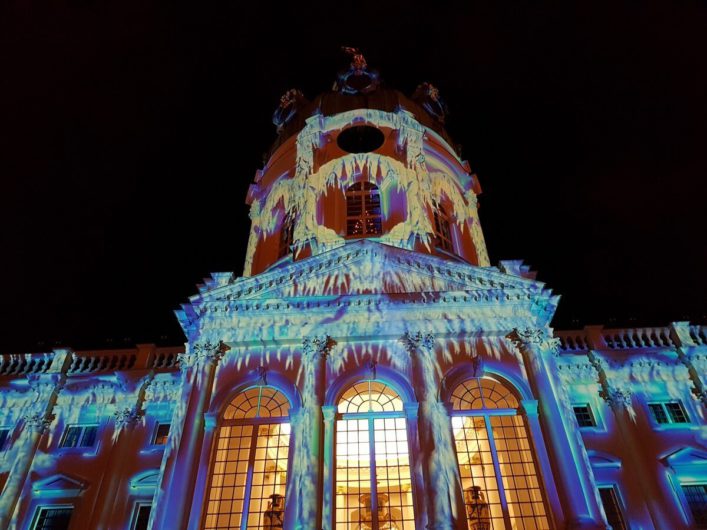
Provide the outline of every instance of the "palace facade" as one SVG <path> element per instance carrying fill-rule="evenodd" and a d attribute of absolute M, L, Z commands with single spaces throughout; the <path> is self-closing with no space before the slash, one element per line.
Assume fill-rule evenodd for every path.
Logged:
<path fill-rule="evenodd" d="M 98 351 L 57 350 L 43 354 L 2 355 L 0 370 L 0 528 L 22 530 L 223 530 L 271 529 L 332 530 L 673 529 L 707 528 L 707 328 L 683 322 L 652 328 L 555 331 L 549 326 L 559 299 L 519 260 L 490 264 L 476 206 L 481 185 L 444 130 L 445 106 L 435 87 L 424 82 L 411 97 L 384 86 L 355 49 L 350 68 L 338 76 L 334 89 L 309 102 L 297 89 L 285 93 L 273 118 L 279 133 L 269 159 L 247 192 L 252 224 L 243 274 L 214 273 L 176 313 L 186 338 L 185 347 Z"/>

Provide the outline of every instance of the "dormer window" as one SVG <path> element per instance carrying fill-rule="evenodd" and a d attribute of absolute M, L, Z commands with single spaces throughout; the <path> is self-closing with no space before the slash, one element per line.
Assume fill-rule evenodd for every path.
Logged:
<path fill-rule="evenodd" d="M 377 186 L 370 182 L 358 182 L 349 187 L 346 191 L 347 227 L 347 237 L 365 237 L 382 235 L 382 225 L 380 201 L 380 194 Z"/>
<path fill-rule="evenodd" d="M 436 240 L 436 245 L 441 249 L 449 252 L 453 252 L 453 246 L 450 225 L 450 219 L 445 209 L 440 204 L 433 200 L 433 208 L 434 224 Z"/>

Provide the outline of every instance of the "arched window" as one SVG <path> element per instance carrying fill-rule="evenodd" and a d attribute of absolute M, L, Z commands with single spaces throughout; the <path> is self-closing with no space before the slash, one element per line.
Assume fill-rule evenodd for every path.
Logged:
<path fill-rule="evenodd" d="M 445 208 L 435 200 L 432 200 L 436 242 L 437 247 L 449 252 L 453 252 L 453 246 L 450 220 Z"/>
<path fill-rule="evenodd" d="M 287 421 L 290 404 L 285 395 L 275 388 L 261 385 L 249 388 L 235 396 L 224 412 L 213 455 L 203 530 L 282 529 L 290 440 L 290 425 Z"/>
<path fill-rule="evenodd" d="M 380 198 L 378 187 L 374 184 L 366 181 L 353 184 L 346 190 L 347 226 L 347 236 L 352 237 L 364 237 L 378 235 L 382 233 L 381 211 Z"/>
<path fill-rule="evenodd" d="M 499 530 L 517 528 L 540 530 L 550 529 L 542 486 L 536 468 L 535 458 L 524 417 L 518 414 L 519 401 L 513 392 L 498 381 L 486 377 L 468 379 L 456 387 L 452 394 L 452 424 L 469 528 L 471 530 Z"/>
<path fill-rule="evenodd" d="M 290 254 L 293 241 L 294 226 L 293 217 L 290 213 L 284 216 L 280 232 L 278 251 L 278 259 L 282 258 Z"/>
<path fill-rule="evenodd" d="M 406 424 L 403 412 L 403 402 L 397 392 L 382 382 L 374 380 L 364 380 L 350 387 L 339 400 L 336 430 L 336 495 L 335 530 L 414 530 L 413 497 Z"/>

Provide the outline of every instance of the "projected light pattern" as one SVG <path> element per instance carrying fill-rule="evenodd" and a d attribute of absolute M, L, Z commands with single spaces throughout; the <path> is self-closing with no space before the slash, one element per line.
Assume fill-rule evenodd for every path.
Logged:
<path fill-rule="evenodd" d="M 458 385 L 452 394 L 452 404 L 455 414 L 452 420 L 460 474 L 470 530 L 502 530 L 508 528 L 528 530 L 549 530 L 549 523 L 524 418 L 517 414 L 518 400 L 507 387 L 489 378 L 472 378 Z"/>
<path fill-rule="evenodd" d="M 283 522 L 290 440 L 290 425 L 285 421 L 289 403 L 282 393 L 272 387 L 257 386 L 240 393 L 229 404 L 224 415 L 224 421 L 219 430 L 208 492 L 204 530 L 263 529 L 282 528 Z"/>
<path fill-rule="evenodd" d="M 402 414 L 402 401 L 395 391 L 381 382 L 369 380 L 356 384 L 343 394 L 338 406 L 341 417 L 336 424 L 336 530 L 407 530 L 415 528 L 406 421 Z"/>

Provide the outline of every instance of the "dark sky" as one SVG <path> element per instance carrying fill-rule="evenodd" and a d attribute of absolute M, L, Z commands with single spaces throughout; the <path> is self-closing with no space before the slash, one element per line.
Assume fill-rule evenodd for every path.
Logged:
<path fill-rule="evenodd" d="M 0 173 L 2 179 L 0 240 L 3 295 L 0 352 L 43 351 L 59 345 L 86 348 L 129 346 L 141 341 L 176 345 L 183 341 L 172 310 L 195 292 L 195 284 L 211 271 L 242 270 L 248 226 L 245 192 L 276 133 L 269 119 L 282 92 L 295 86 L 311 98 L 330 87 L 336 72 L 348 63 L 339 46 L 359 46 L 386 82 L 408 94 L 423 80 L 437 85 L 450 108 L 449 129 L 482 182 L 481 219 L 492 260 L 522 258 L 563 298 L 554 324 L 561 329 L 599 322 L 608 325 L 664 325 L 673 320 L 707 321 L 706 183 L 707 173 L 707 5 L 703 2 L 585 2 L 582 8 L 567 2 L 463 2 L 464 8 L 448 9 L 438 3 L 340 2 L 314 6 L 302 1 L 255 9 L 241 2 L 101 1 L 41 2 L 12 0 L 0 9 Z"/>

